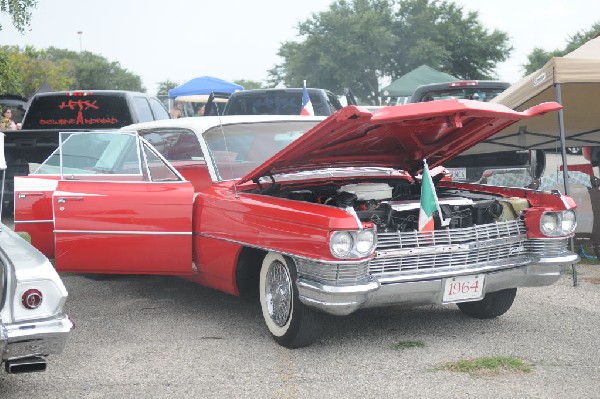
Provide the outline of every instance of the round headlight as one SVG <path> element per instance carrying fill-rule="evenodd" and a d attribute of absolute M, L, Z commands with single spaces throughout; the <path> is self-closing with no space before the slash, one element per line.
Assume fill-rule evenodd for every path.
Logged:
<path fill-rule="evenodd" d="M 542 232 L 546 235 L 556 235 L 556 232 L 559 222 L 557 214 L 554 212 L 545 212 L 542 216 L 540 222 L 540 227 Z"/>
<path fill-rule="evenodd" d="M 346 257 L 349 254 L 353 247 L 353 240 L 352 235 L 348 232 L 341 231 L 337 231 L 332 234 L 330 242 L 330 249 L 333 255 L 340 258 Z"/>
<path fill-rule="evenodd" d="M 572 233 L 575 229 L 576 225 L 576 216 L 574 211 L 570 210 L 562 212 L 561 228 L 564 233 L 564 234 L 568 234 Z"/>
<path fill-rule="evenodd" d="M 357 236 L 356 249 L 359 254 L 364 255 L 370 255 L 375 245 L 376 236 L 373 230 L 369 229 L 365 229 L 358 232 Z"/>

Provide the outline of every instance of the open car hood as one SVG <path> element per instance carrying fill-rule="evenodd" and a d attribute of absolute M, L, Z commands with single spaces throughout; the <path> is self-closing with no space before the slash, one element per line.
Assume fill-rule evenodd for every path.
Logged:
<path fill-rule="evenodd" d="M 360 107 L 350 106 L 343 108 L 320 123 L 241 179 L 240 183 L 258 179 L 264 176 L 337 167 L 386 167 L 404 170 L 415 176 L 423 168 L 423 159 L 427 159 L 430 167 L 438 166 L 517 121 L 560 109 L 561 105 L 555 102 L 542 103 L 522 112 L 516 112 L 502 105 L 468 100 L 445 100 L 386 107 L 373 114 Z"/>

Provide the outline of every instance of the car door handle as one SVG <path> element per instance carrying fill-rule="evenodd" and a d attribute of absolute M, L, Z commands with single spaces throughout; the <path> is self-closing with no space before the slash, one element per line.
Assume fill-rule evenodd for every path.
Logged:
<path fill-rule="evenodd" d="M 18 198 L 23 199 L 27 197 L 28 196 L 42 196 L 45 194 L 42 192 L 31 192 L 27 193 L 20 193 L 18 196 Z"/>
<path fill-rule="evenodd" d="M 74 196 L 72 197 L 59 197 L 57 201 L 59 203 L 64 203 L 68 201 L 66 200 L 73 201 L 82 201 L 84 198 L 80 196 Z"/>

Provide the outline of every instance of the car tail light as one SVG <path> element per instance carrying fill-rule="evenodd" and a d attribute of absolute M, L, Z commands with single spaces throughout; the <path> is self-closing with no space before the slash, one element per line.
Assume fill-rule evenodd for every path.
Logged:
<path fill-rule="evenodd" d="M 453 82 L 449 84 L 449 87 L 457 87 L 474 86 L 478 86 L 478 82 L 476 81 L 460 81 L 458 82 Z"/>
<path fill-rule="evenodd" d="M 23 306 L 27 309 L 36 309 L 42 304 L 43 298 L 42 294 L 39 290 L 35 289 L 29 289 L 23 293 L 22 298 L 22 302 Z"/>

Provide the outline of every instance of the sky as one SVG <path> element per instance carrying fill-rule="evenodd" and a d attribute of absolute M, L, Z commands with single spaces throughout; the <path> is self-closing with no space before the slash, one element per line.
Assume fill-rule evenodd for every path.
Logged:
<path fill-rule="evenodd" d="M 14 29 L 8 15 L 0 14 L 0 45 L 31 45 L 39 49 L 52 46 L 76 51 L 83 50 L 99 54 L 140 76 L 147 92 L 156 94 L 159 82 L 169 80 L 180 84 L 199 76 L 213 76 L 230 81 L 241 79 L 263 81 L 267 80 L 267 71 L 282 61 L 276 54 L 282 43 L 298 39 L 297 24 L 311 18 L 313 14 L 328 10 L 333 0 L 304 0 L 300 1 L 278 0 L 219 0 L 215 1 L 193 0 L 103 0 L 99 1 L 51 0 L 38 0 L 38 7 L 33 10 L 30 28 L 23 35 Z M 478 11 L 481 24 L 488 30 L 498 29 L 507 33 L 514 48 L 509 59 L 498 65 L 496 71 L 498 79 L 514 83 L 523 75 L 522 65 L 527 62 L 527 55 L 536 47 L 551 50 L 564 48 L 569 37 L 580 31 L 590 29 L 593 24 L 600 21 L 600 2 L 595 0 L 453 0 L 467 11 Z"/>

